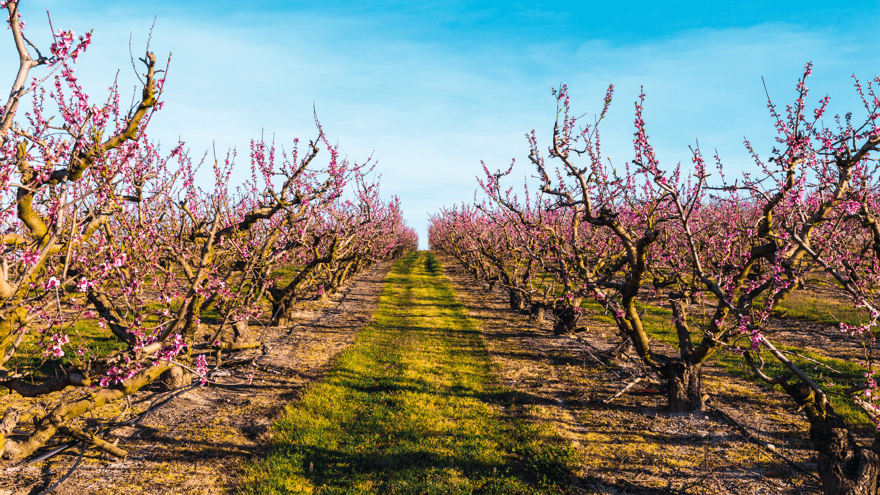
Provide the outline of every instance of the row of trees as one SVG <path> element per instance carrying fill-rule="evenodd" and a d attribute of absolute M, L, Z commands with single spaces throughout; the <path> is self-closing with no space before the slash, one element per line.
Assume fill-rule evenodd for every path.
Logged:
<path fill-rule="evenodd" d="M 193 376 L 206 381 L 210 358 L 219 367 L 224 353 L 262 346 L 270 326 L 287 325 L 296 301 L 323 298 L 378 261 L 418 248 L 416 233 L 404 223 L 398 200 L 382 201 L 377 184 L 367 177 L 372 167 L 342 160 L 317 121 L 317 139 L 283 150 L 262 139 L 250 142 L 251 177 L 237 189 L 230 186 L 236 152 L 195 163 L 180 142 L 167 152 L 146 136 L 151 117 L 161 108 L 165 73 L 148 50 L 142 60 L 141 91 L 132 108 L 123 108 L 115 83 L 102 102 L 87 95 L 74 73 L 74 63 L 91 43 L 91 34 L 76 38 L 72 31 L 58 30 L 46 57 L 25 38 L 17 1 L 6 1 L 10 27 L 21 60 L 18 76 L 0 116 L 0 233 L 4 247 L 0 261 L 0 385 L 11 394 L 35 398 L 66 390 L 62 399 L 24 425 L 20 409 L 8 407 L 0 423 L 0 452 L 6 460 L 26 458 L 52 439 L 73 438 L 121 456 L 125 453 L 76 421 L 80 417 L 137 392 L 164 375 L 173 386 L 185 386 Z M 198 188 L 195 175 L 203 164 L 213 168 L 214 188 Z M 29 78 L 30 70 L 42 65 L 50 70 L 42 79 Z M 18 109 L 24 100 L 32 102 L 25 113 Z M 328 156 L 319 166 L 319 154 Z"/>
<path fill-rule="evenodd" d="M 867 349 L 873 349 L 877 329 L 880 282 L 880 206 L 877 150 L 880 145 L 880 99 L 875 92 L 879 77 L 864 86 L 854 78 L 864 115 L 825 116 L 829 97 L 820 98 L 816 108 L 807 108 L 809 64 L 797 85 L 797 100 L 782 111 L 768 101 L 777 132 L 776 145 L 765 159 L 745 141 L 755 167 L 731 181 L 718 155 L 710 167 L 698 146 L 690 149 L 691 166 L 664 167 L 651 146 L 643 117 L 644 93 L 635 103 L 634 159 L 617 166 L 601 154 L 599 127 L 612 101 L 613 86 L 609 88 L 601 110 L 591 123 L 571 113 L 567 87 L 552 91 L 558 106 L 548 153 L 543 154 L 534 131 L 527 135 L 539 190 L 517 194 L 501 184 L 513 170 L 486 172 L 479 182 L 486 199 L 444 210 L 430 219 L 429 245 L 453 255 L 479 279 L 504 288 L 510 295 L 510 306 L 539 318 L 550 312 L 557 335 L 577 332 L 588 307 L 598 306 L 614 319 L 620 338 L 613 357 L 630 348 L 668 385 L 668 404 L 672 411 L 700 410 L 705 404 L 700 379 L 701 366 L 718 351 L 740 353 L 757 379 L 780 387 L 807 415 L 824 490 L 830 494 L 878 493 L 880 466 L 877 447 L 859 447 L 847 425 L 835 414 L 832 403 L 842 397 L 856 402 L 880 425 L 873 352 L 860 362 L 865 379 L 834 389 L 797 365 L 765 335 L 772 310 L 810 279 L 820 280 L 869 320 L 859 327 L 841 323 L 841 338 L 859 338 Z M 647 305 L 662 305 L 671 309 L 679 348 L 675 354 L 660 353 L 642 318 Z M 768 375 L 767 361 L 778 363 L 781 373 Z"/>

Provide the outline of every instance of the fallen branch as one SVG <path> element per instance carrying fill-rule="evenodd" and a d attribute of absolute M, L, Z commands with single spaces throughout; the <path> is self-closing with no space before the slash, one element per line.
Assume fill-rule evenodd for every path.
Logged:
<path fill-rule="evenodd" d="M 77 429 L 69 427 L 61 428 L 62 433 L 69 435 L 88 444 L 96 447 L 116 457 L 125 458 L 128 452 L 111 443 L 99 438 L 97 434 L 93 433 L 85 433 Z"/>
<path fill-rule="evenodd" d="M 157 403 L 155 402 L 139 415 L 124 422 L 116 424 L 102 431 L 95 433 L 100 434 L 109 433 L 121 427 L 140 423 L 146 416 L 162 407 L 163 407 L 182 394 L 201 385 L 196 384 L 185 386 L 171 391 L 172 395 Z M 80 443 L 80 439 L 64 445 L 63 445 L 31 459 L 26 463 L 32 464 L 44 461 L 51 458 Z"/>
<path fill-rule="evenodd" d="M 217 344 L 200 344 L 193 346 L 193 349 L 202 350 L 206 349 L 236 351 L 261 347 L 262 343 L 258 341 L 253 341 L 251 342 L 241 342 L 237 343 L 221 342 Z"/>
<path fill-rule="evenodd" d="M 615 394 L 611 397 L 603 401 L 603 404 L 607 404 L 616 399 L 620 397 L 631 389 L 636 385 L 641 382 L 646 382 L 653 385 L 658 386 L 664 385 L 658 381 L 651 378 L 643 375 L 638 377 L 634 380 L 629 383 L 621 390 Z"/>
<path fill-rule="evenodd" d="M 603 401 L 604 404 L 607 404 L 623 395 L 633 387 L 645 379 L 646 377 L 642 376 L 637 378 L 629 383 L 622 389 L 611 397 Z"/>

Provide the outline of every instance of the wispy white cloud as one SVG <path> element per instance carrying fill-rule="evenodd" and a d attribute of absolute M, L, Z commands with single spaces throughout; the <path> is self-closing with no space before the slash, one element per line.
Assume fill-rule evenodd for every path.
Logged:
<path fill-rule="evenodd" d="M 648 95 L 646 114 L 649 131 L 662 160 L 671 163 L 688 160 L 687 147 L 698 137 L 704 149 L 718 149 L 725 161 L 736 168 L 749 166 L 741 138 L 749 135 L 764 153 L 772 146 L 773 128 L 767 112 L 761 76 L 765 76 L 771 96 L 782 105 L 792 99 L 794 85 L 806 61 L 815 61 L 813 101 L 830 92 L 837 109 L 856 108 L 849 74 L 871 77 L 879 68 L 865 65 L 873 49 L 864 41 L 825 29 L 779 24 L 717 29 L 689 29 L 659 39 L 636 41 L 545 36 L 534 42 L 495 29 L 486 34 L 472 28 L 492 21 L 491 10 L 474 12 L 457 39 L 455 15 L 424 26 L 401 25 L 414 17 L 386 13 L 348 15 L 336 8 L 332 13 L 275 11 L 199 18 L 188 13 L 165 9 L 158 20 L 152 46 L 158 54 L 174 51 L 164 109 L 152 125 L 152 137 L 168 141 L 182 137 L 198 156 L 215 141 L 220 151 L 234 146 L 244 153 L 249 139 L 264 130 L 286 145 L 296 136 L 307 139 L 315 135 L 311 114 L 313 102 L 326 130 L 348 157 L 359 162 L 372 155 L 378 160 L 385 193 L 400 196 L 411 224 L 423 231 L 428 214 L 442 206 L 472 199 L 481 160 L 498 169 L 518 157 L 517 177 L 530 176 L 524 134 L 535 127 L 546 144 L 556 110 L 548 89 L 564 81 L 570 85 L 576 112 L 598 111 L 607 83 L 616 85 L 616 97 L 603 134 L 606 155 L 621 164 L 631 158 L 633 103 L 643 85 Z M 95 28 L 95 44 L 78 69 L 97 94 L 108 85 L 118 67 L 124 87 L 133 87 L 134 78 L 128 59 L 128 34 L 134 32 L 133 49 L 140 53 L 152 17 L 131 8 L 107 7 L 99 18 L 59 4 L 52 9 L 56 27 Z M 542 9 L 532 15 L 552 29 L 551 14 Z M 13 55 L 9 49 L 0 54 L 1 66 L 11 67 Z M 29 20 L 36 31 L 39 20 Z"/>

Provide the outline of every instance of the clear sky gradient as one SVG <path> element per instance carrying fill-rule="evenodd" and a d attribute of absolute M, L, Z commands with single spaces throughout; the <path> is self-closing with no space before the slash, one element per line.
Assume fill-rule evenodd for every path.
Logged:
<path fill-rule="evenodd" d="M 762 75 L 776 104 L 790 104 L 805 62 L 814 61 L 810 105 L 828 93 L 834 112 L 859 111 L 850 75 L 866 80 L 880 72 L 876 16 L 880 0 L 857 3 L 798 1 L 736 2 L 700 1 L 667 3 L 649 2 L 504 3 L 496 2 L 168 2 L 21 0 L 29 38 L 48 47 L 47 7 L 56 29 L 94 30 L 93 45 L 76 70 L 96 98 L 104 94 L 118 69 L 123 88 L 132 88 L 135 81 L 128 54 L 129 33 L 136 56 L 141 54 L 154 16 L 158 16 L 151 47 L 160 57 L 173 53 L 163 110 L 151 124 L 151 137 L 172 144 L 179 136 L 198 157 L 215 142 L 218 150 L 239 148 L 240 178 L 248 175 L 247 151 L 248 141 L 264 132 L 288 147 L 294 137 L 314 138 L 313 103 L 328 135 L 352 161 L 376 158 L 384 194 L 400 196 L 409 223 L 418 229 L 424 245 L 427 215 L 446 205 L 472 200 L 482 159 L 494 170 L 517 158 L 516 181 L 530 175 L 524 134 L 534 128 L 546 147 L 556 108 L 549 88 L 568 83 L 575 112 L 596 112 L 609 82 L 616 85 L 615 99 L 602 137 L 606 155 L 620 166 L 632 159 L 633 103 L 643 85 L 647 94 L 646 117 L 649 132 L 662 163 L 688 162 L 688 147 L 698 139 L 704 152 L 717 149 L 726 165 L 739 171 L 751 165 L 741 143 L 746 135 L 766 156 L 775 132 L 766 108 Z M 17 61 L 9 34 L 0 61 L 11 84 Z"/>

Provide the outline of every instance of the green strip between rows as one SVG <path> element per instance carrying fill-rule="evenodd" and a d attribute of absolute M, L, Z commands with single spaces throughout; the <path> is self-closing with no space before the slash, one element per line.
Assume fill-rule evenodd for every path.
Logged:
<path fill-rule="evenodd" d="M 393 493 L 398 494 L 513 494 L 566 493 L 576 464 L 574 449 L 546 426 L 520 419 L 522 396 L 494 384 L 489 355 L 477 325 L 470 319 L 431 253 L 417 252 L 398 261 L 388 276 L 374 318 L 359 334 L 355 344 L 345 351 L 325 380 L 310 387 L 302 399 L 287 406 L 282 418 L 272 429 L 274 448 L 269 456 L 247 467 L 244 494 L 314 493 L 325 494 Z"/>

